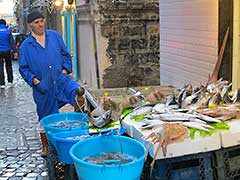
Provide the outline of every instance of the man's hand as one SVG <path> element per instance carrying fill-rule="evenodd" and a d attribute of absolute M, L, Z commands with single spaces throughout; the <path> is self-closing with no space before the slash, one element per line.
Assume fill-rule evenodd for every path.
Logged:
<path fill-rule="evenodd" d="M 40 83 L 40 81 L 36 78 L 34 77 L 32 81 L 34 86 L 35 85 L 36 85 Z"/>
<path fill-rule="evenodd" d="M 18 59 L 18 53 L 16 52 L 14 53 L 13 54 L 14 59 Z"/>
<path fill-rule="evenodd" d="M 62 73 L 67 74 L 68 74 L 68 71 L 66 69 L 62 69 Z"/>

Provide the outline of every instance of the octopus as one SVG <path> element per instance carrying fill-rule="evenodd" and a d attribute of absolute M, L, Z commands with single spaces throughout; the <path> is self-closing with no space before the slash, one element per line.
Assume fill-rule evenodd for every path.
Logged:
<path fill-rule="evenodd" d="M 158 143 L 158 145 L 152 162 L 150 166 L 151 166 L 150 174 L 151 176 L 152 172 L 155 162 L 157 155 L 160 149 L 161 148 L 162 148 L 162 152 L 164 157 L 166 157 L 167 152 L 167 148 L 168 144 L 180 141 L 189 136 L 189 131 L 187 127 L 181 125 L 175 124 L 166 123 L 159 126 L 154 127 L 152 132 L 148 135 L 142 138 L 145 139 L 145 140 L 150 142 L 149 143 L 147 146 L 147 153 L 150 146 L 151 144 L 155 144 Z M 145 157 L 146 159 L 146 154 Z"/>

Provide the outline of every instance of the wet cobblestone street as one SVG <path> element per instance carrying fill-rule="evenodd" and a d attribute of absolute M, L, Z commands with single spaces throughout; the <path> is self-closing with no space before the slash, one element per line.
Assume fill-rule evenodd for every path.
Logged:
<path fill-rule="evenodd" d="M 46 161 L 41 157 L 41 148 L 40 139 L 37 127 L 38 127 L 38 122 L 36 113 L 35 109 L 35 105 L 32 98 L 32 91 L 30 87 L 24 82 L 20 75 L 18 71 L 18 61 L 13 61 L 14 81 L 14 87 L 5 87 L 4 89 L 0 89 L 0 180 L 31 180 L 35 179 L 40 180 L 48 180 L 48 174 L 46 165 Z"/>

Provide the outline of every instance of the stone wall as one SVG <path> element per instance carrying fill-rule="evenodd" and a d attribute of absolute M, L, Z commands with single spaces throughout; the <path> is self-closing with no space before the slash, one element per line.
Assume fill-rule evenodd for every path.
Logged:
<path fill-rule="evenodd" d="M 77 7 L 78 13 L 78 38 L 79 36 L 78 48 L 80 76 L 80 80 L 86 82 L 92 87 L 96 87 L 96 83 L 98 88 L 109 88 L 122 87 L 139 86 L 158 85 L 160 84 L 159 49 L 159 5 L 158 0 L 123 0 L 119 1 L 109 0 L 94 0 L 83 6 Z"/>
<path fill-rule="evenodd" d="M 159 60 L 159 12 L 158 1 L 153 2 L 147 1 L 132 0 L 125 3 L 114 3 L 107 1 L 99 2 L 99 10 L 102 36 L 108 38 L 108 45 L 106 51 L 107 56 L 112 64 L 104 70 L 103 79 L 103 87 L 127 87 L 134 86 L 157 85 L 160 83 Z"/>

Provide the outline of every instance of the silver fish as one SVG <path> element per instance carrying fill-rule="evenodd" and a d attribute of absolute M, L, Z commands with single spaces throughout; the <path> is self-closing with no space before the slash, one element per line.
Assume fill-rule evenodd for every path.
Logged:
<path fill-rule="evenodd" d="M 240 89 L 236 89 L 232 98 L 231 99 L 233 103 L 240 102 Z"/>
<path fill-rule="evenodd" d="M 142 126 L 141 124 L 141 129 L 151 128 L 162 125 L 162 124 L 166 123 L 166 122 L 159 120 L 144 120 Z"/>
<path fill-rule="evenodd" d="M 210 99 L 211 97 L 211 95 L 209 94 L 203 94 L 198 100 L 197 102 L 188 106 L 188 109 L 192 110 L 196 110 L 198 109 L 207 107 Z"/>
<path fill-rule="evenodd" d="M 179 124 L 189 127 L 194 128 L 205 131 L 210 132 L 210 130 L 206 127 L 202 126 L 202 124 L 194 122 L 182 122 Z"/>
<path fill-rule="evenodd" d="M 195 122 L 205 124 L 208 122 L 202 120 L 198 118 L 194 118 L 190 119 L 191 122 Z"/>
<path fill-rule="evenodd" d="M 180 105 L 186 97 L 192 95 L 192 85 L 190 84 L 186 84 L 183 89 L 179 90 L 178 97 L 177 95 L 176 100 Z"/>
<path fill-rule="evenodd" d="M 144 106 L 139 106 L 135 108 L 134 109 L 132 113 L 130 114 L 134 116 L 137 115 L 145 115 L 151 112 L 153 108 L 153 106 L 151 105 L 142 105 Z"/>
<path fill-rule="evenodd" d="M 170 112 L 172 113 L 159 114 L 160 116 L 164 118 L 164 117 L 168 118 L 166 117 L 179 117 L 190 118 L 194 118 L 199 116 L 195 114 L 186 113 L 178 112 Z"/>
<path fill-rule="evenodd" d="M 214 94 L 210 99 L 208 103 L 209 104 L 219 104 L 221 102 L 222 98 L 220 93 L 218 92 Z"/>
<path fill-rule="evenodd" d="M 181 108 L 188 108 L 189 104 L 190 106 L 193 102 L 197 102 L 196 101 L 199 97 L 200 94 L 202 90 L 201 88 L 199 91 L 194 94 L 192 94 L 192 95 L 185 98 L 181 104 Z"/>
<path fill-rule="evenodd" d="M 102 128 L 108 124 L 111 120 L 111 110 L 107 111 L 105 111 L 101 116 L 95 117 L 89 116 L 89 120 L 93 125 L 94 126 L 98 128 Z"/>
<path fill-rule="evenodd" d="M 152 112 L 163 113 L 169 112 L 169 110 L 165 104 L 159 103 L 155 105 L 154 105 L 152 109 Z"/>
<path fill-rule="evenodd" d="M 209 122 L 218 123 L 222 121 L 220 120 L 215 118 L 205 115 L 199 113 L 195 113 L 199 118 L 207 122 Z"/>
<path fill-rule="evenodd" d="M 173 95 L 169 95 L 165 104 L 168 106 L 174 105 L 178 105 L 179 107 L 178 101 L 177 103 L 176 98 L 174 94 Z"/>

